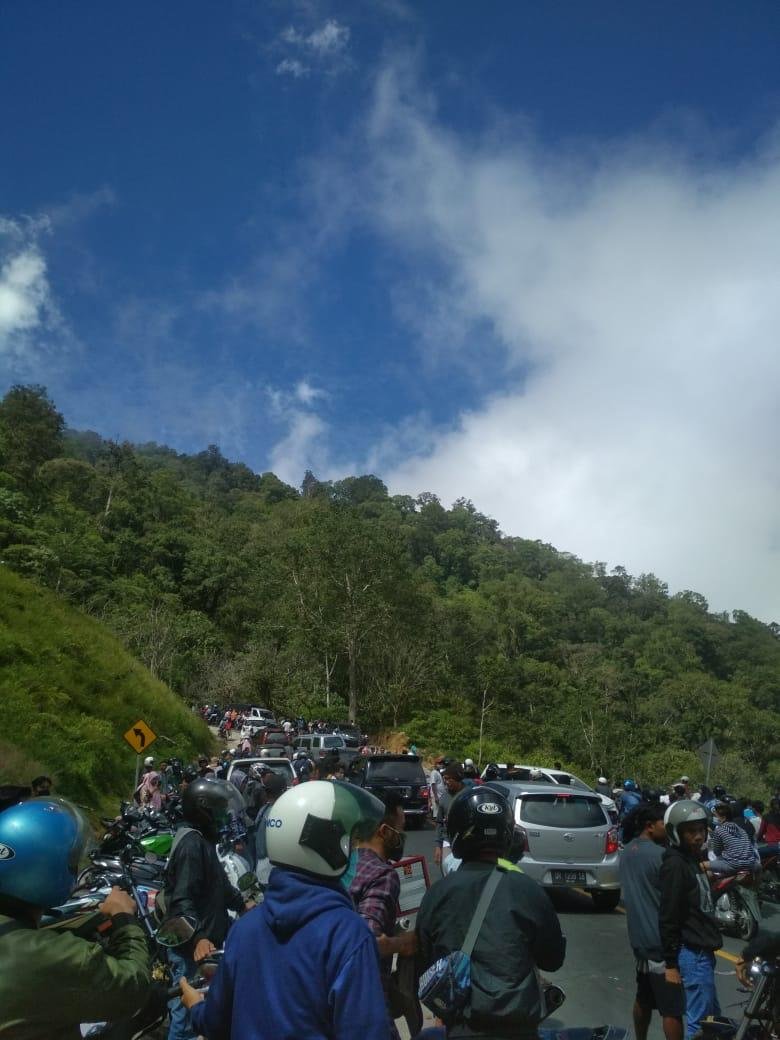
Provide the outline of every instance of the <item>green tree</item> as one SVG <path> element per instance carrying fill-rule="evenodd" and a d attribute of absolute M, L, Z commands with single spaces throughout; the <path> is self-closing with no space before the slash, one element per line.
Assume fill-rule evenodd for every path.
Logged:
<path fill-rule="evenodd" d="M 0 403 L 0 464 L 18 483 L 22 489 L 34 488 L 36 475 L 40 465 L 61 454 L 63 443 L 64 419 L 48 396 L 45 388 L 38 385 L 16 385 L 11 387 Z"/>

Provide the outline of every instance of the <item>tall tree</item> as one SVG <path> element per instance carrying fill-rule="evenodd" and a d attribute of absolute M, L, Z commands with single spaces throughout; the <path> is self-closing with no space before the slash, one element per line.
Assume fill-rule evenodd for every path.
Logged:
<path fill-rule="evenodd" d="M 0 464 L 24 489 L 31 489 L 34 485 L 38 468 L 47 461 L 61 455 L 63 442 L 64 419 L 49 397 L 45 388 L 38 385 L 22 385 L 16 384 L 8 391 L 0 403 Z"/>

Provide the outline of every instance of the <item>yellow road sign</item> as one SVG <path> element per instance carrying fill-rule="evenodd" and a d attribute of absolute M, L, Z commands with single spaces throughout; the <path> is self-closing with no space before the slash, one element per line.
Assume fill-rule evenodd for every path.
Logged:
<path fill-rule="evenodd" d="M 151 729 L 143 720 L 139 720 L 124 733 L 124 738 L 138 755 L 146 751 L 151 743 L 156 740 L 156 735 Z"/>

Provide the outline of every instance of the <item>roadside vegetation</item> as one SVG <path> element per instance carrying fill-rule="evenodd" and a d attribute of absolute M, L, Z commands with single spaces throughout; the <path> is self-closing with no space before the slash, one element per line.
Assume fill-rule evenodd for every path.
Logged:
<path fill-rule="evenodd" d="M 189 757 L 211 746 L 211 734 L 178 697 L 130 655 L 111 632 L 49 592 L 0 567 L 0 700 L 3 717 L 3 735 L 0 739 L 0 784 L 28 784 L 33 777 L 44 773 L 53 777 L 56 792 L 67 795 L 90 810 L 116 811 L 117 802 L 131 791 L 136 757 L 121 735 L 142 717 L 160 737 L 149 752 L 164 758 L 176 753 Z"/>
<path fill-rule="evenodd" d="M 490 761 L 560 762 L 590 780 L 600 773 L 661 783 L 681 774 L 704 778 L 696 747 L 711 736 L 722 753 L 716 777 L 733 789 L 759 795 L 780 782 L 780 630 L 739 610 L 716 614 L 695 590 L 671 595 L 661 578 L 582 561 L 541 542 L 506 536 L 466 499 L 446 509 L 433 494 L 391 496 L 380 479 L 370 474 L 327 483 L 307 472 L 299 489 L 224 458 L 216 445 L 190 457 L 156 444 L 115 444 L 93 433 L 69 431 L 43 388 L 19 386 L 0 402 L 0 561 L 101 623 L 149 670 L 148 704 L 172 689 L 186 702 L 257 702 L 286 713 L 342 718 L 353 714 L 369 732 L 399 728 L 424 751 L 442 751 Z M 63 706 L 47 700 L 30 662 L 15 674 L 12 720 L 40 711 L 57 716 L 69 743 L 77 729 L 86 745 L 106 746 L 99 713 L 85 716 L 95 683 Z M 96 759 L 80 767 L 79 777 L 107 778 L 110 765 Z M 49 751 L 48 723 L 37 731 L 32 752 L 46 762 Z M 128 664 L 100 674 L 125 675 Z M 72 653 L 87 654 L 87 638 Z M 198 733 L 180 728 L 194 743 Z"/>

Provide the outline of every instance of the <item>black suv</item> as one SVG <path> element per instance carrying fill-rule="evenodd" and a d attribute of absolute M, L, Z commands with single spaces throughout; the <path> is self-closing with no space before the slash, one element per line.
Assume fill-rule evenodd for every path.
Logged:
<path fill-rule="evenodd" d="M 362 732 L 358 725 L 347 723 L 338 723 L 333 726 L 333 732 L 339 734 L 344 737 L 347 747 L 354 748 L 359 748 L 368 743 L 368 736 Z"/>
<path fill-rule="evenodd" d="M 358 785 L 381 797 L 389 791 L 396 791 L 403 799 L 404 812 L 408 825 L 422 825 L 428 814 L 428 783 L 419 757 L 407 755 L 388 755 L 373 755 L 364 759 L 359 772 L 355 775 L 354 782 Z"/>

